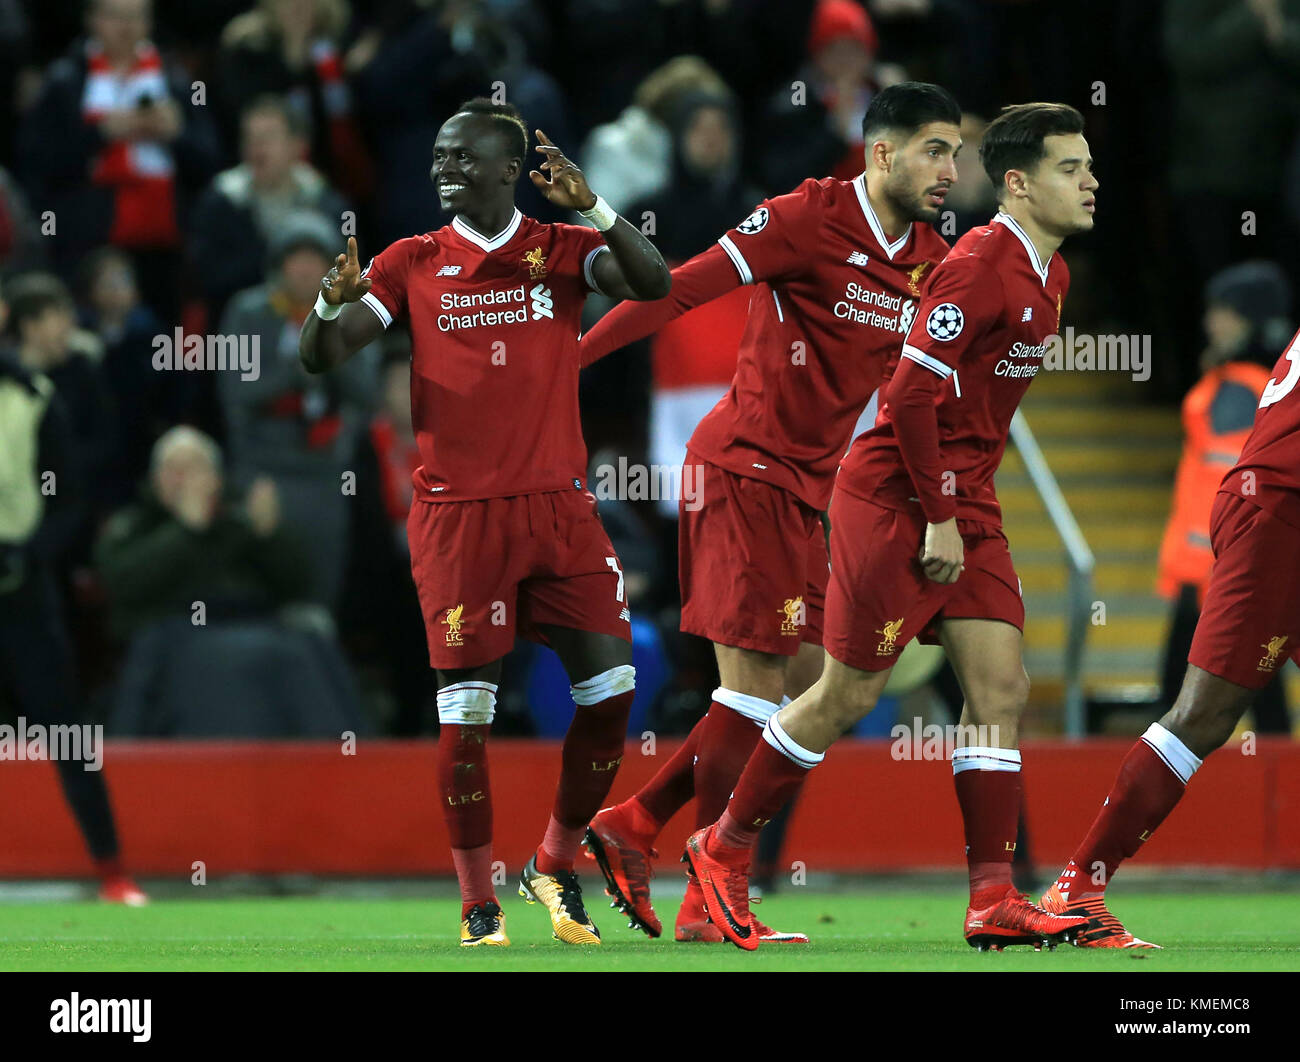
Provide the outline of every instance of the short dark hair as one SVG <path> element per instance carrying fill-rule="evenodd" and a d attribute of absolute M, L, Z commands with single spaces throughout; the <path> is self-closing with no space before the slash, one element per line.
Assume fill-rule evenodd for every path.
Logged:
<path fill-rule="evenodd" d="M 501 133 L 506 136 L 510 152 L 526 163 L 529 143 L 528 130 L 523 118 L 513 105 L 506 103 L 498 103 L 486 97 L 476 97 L 461 104 L 456 113 L 484 114 L 494 119 L 494 124 Z"/>
<path fill-rule="evenodd" d="M 74 301 L 66 285 L 56 276 L 46 273 L 28 273 L 17 276 L 7 284 L 5 293 L 10 313 L 10 326 L 15 336 L 20 336 L 23 322 L 36 319 L 52 308 L 61 308 L 72 314 L 75 310 Z"/>
<path fill-rule="evenodd" d="M 1005 188 L 1004 176 L 1008 170 L 1030 170 L 1046 156 L 1045 138 L 1049 136 L 1078 134 L 1084 131 L 1084 118 L 1079 111 L 1065 104 L 1033 102 L 1004 107 L 986 129 L 979 150 L 980 160 L 997 193 L 998 199 L 1002 199 Z"/>
<path fill-rule="evenodd" d="M 283 96 L 272 93 L 264 93 L 258 95 L 243 107 L 240 115 L 241 127 L 253 114 L 264 113 L 275 113 L 281 117 L 290 135 L 298 139 L 309 139 L 310 131 L 308 121 L 302 113 L 290 105 L 289 101 Z"/>
<path fill-rule="evenodd" d="M 927 123 L 940 121 L 960 125 L 962 114 L 958 103 L 946 89 L 934 84 L 908 81 L 895 84 L 884 89 L 873 98 L 864 115 L 862 122 L 863 141 L 869 146 L 875 135 L 886 130 L 905 130 L 912 133 Z"/>

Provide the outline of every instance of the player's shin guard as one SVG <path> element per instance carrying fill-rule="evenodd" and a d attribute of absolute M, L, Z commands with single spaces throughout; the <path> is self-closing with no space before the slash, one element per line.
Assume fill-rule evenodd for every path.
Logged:
<path fill-rule="evenodd" d="M 491 872 L 492 809 L 487 756 L 487 738 L 494 713 L 496 684 L 482 682 L 465 682 L 446 687 L 437 694 L 440 729 L 437 759 L 438 785 L 462 898 L 462 919 L 477 903 L 496 902 Z"/>
<path fill-rule="evenodd" d="M 757 747 L 745 767 L 715 832 L 718 842 L 727 847 L 748 849 L 752 847 L 761 829 L 790 798 L 806 778 L 808 770 L 823 760 L 825 754 L 813 752 L 798 745 L 786 733 L 777 716 L 773 715 L 768 719 Z"/>
<path fill-rule="evenodd" d="M 1132 856 L 1171 812 L 1181 798 L 1192 775 L 1202 763 L 1177 737 L 1158 723 L 1153 723 L 1131 749 L 1122 764 L 1115 782 L 1089 832 L 1055 885 L 1062 895 L 1078 897 L 1103 892 L 1121 862 Z"/>
<path fill-rule="evenodd" d="M 564 742 L 561 776 L 550 821 L 537 855 L 537 869 L 546 875 L 571 869 L 587 826 L 608 794 L 622 759 L 629 712 L 634 695 L 635 669 L 630 665 L 621 665 L 570 688 L 577 708 Z"/>
<path fill-rule="evenodd" d="M 713 702 L 705 718 L 694 768 L 694 788 L 697 805 L 696 828 L 701 828 L 718 820 L 725 808 L 769 718 L 778 710 L 778 705 L 758 697 L 718 687 L 713 694 Z"/>
<path fill-rule="evenodd" d="M 1014 856 L 1021 799 L 1021 757 L 1018 750 L 983 747 L 967 747 L 954 750 L 952 759 L 955 786 L 964 824 L 972 909 L 983 908 L 1007 891 L 1012 884 L 1011 863 Z"/>

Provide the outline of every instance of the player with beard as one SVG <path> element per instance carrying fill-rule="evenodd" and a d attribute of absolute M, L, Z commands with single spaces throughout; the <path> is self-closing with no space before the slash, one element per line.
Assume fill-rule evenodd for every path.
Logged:
<path fill-rule="evenodd" d="M 492 805 L 485 748 L 503 659 L 519 634 L 555 648 L 569 676 L 576 710 L 564 743 L 560 779 L 545 837 L 520 875 L 519 894 L 548 908 L 556 938 L 570 944 L 600 944 L 600 935 L 585 910 L 573 863 L 588 821 L 603 802 L 620 763 L 634 687 L 630 626 L 621 567 L 584 484 L 586 456 L 579 419 L 577 339 L 583 302 L 590 291 L 630 299 L 660 299 L 671 287 L 667 267 L 651 243 L 589 190 L 582 173 L 538 130 L 541 169 L 528 176 L 556 207 L 583 212 L 595 229 L 528 219 L 515 207 L 515 187 L 527 157 L 527 128 L 513 107 L 479 98 L 466 103 L 438 130 L 430 173 L 443 208 L 455 215 L 448 226 L 393 243 L 361 270 L 354 238 L 321 284 L 321 294 L 300 335 L 299 356 L 308 372 L 325 372 L 374 340 L 398 317 L 409 318 L 412 336 L 412 420 L 423 464 L 414 474 L 415 498 L 407 522 L 412 568 L 424 618 L 432 665 L 438 671 L 438 786 L 462 895 L 461 945 L 509 944 L 492 881 Z"/>
<path fill-rule="evenodd" d="M 721 680 L 708 712 L 673 757 L 639 793 L 594 818 L 586 842 L 606 877 L 607 890 L 635 926 L 655 938 L 663 930 L 650 902 L 649 883 L 654 841 L 666 822 L 694 796 L 699 826 L 719 816 L 770 714 L 813 684 L 822 669 L 822 611 L 828 576 L 828 558 L 821 514 L 829 501 L 836 468 L 858 419 L 902 343 L 925 287 L 949 247 L 933 228 L 956 173 L 961 111 L 951 94 L 936 85 L 903 82 L 878 93 L 863 117 L 865 171 L 852 181 L 807 179 L 792 193 L 767 200 L 708 250 L 674 270 L 671 297 L 658 302 L 620 305 L 603 318 L 580 343 L 584 365 L 656 330 L 669 321 L 744 284 L 754 287 L 732 387 L 698 426 L 690 441 L 680 508 L 681 629 L 713 641 Z M 722 936 L 708 920 L 698 882 L 690 876 L 674 929 L 677 941 L 721 942 Z M 760 927 L 765 941 L 806 942 L 808 936 Z"/>
<path fill-rule="evenodd" d="M 1010 880 L 1021 797 L 1018 728 L 1030 685 L 1021 660 L 1024 609 L 993 483 L 1017 405 L 1041 367 L 1048 337 L 1057 333 L 1070 276 L 1058 249 L 1067 236 L 1092 229 L 1096 187 L 1081 114 L 1064 104 L 1030 103 L 1006 108 L 990 125 L 981 144 L 980 158 L 997 191 L 1000 211 L 990 224 L 967 232 L 937 269 L 882 392 L 882 409 L 875 426 L 857 439 L 841 463 L 830 508 L 832 576 L 826 600 L 825 671 L 810 690 L 770 718 L 720 820 L 691 836 L 685 854 L 702 885 L 712 922 L 737 946 L 752 951 L 762 940 L 748 908 L 749 852 L 755 838 L 836 740 L 875 706 L 901 650 L 914 637 L 942 644 L 966 698 L 960 724 L 988 737 L 985 744 L 959 746 L 951 756 L 955 786 L 964 823 L 971 898 L 962 930 L 968 943 L 982 949 L 1065 940 L 1085 919 L 1049 914 L 1020 895 Z"/>

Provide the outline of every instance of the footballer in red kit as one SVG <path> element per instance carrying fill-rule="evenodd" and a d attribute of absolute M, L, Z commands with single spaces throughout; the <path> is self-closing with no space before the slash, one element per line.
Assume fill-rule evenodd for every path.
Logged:
<path fill-rule="evenodd" d="M 1092 947 L 1129 948 L 1159 947 L 1133 935 L 1106 907 L 1106 890 L 1121 862 L 1133 856 L 1173 810 L 1202 761 L 1228 740 L 1256 695 L 1289 658 L 1300 664 L 1300 435 L 1300 333 L 1280 356 L 1259 402 L 1254 426 L 1235 467 L 1223 479 L 1211 513 L 1211 544 L 1215 559 L 1189 655 L 1185 679 L 1173 707 L 1134 744 L 1088 834 L 1040 903 L 1047 909 L 1089 919 L 1078 943 Z"/>
<path fill-rule="evenodd" d="M 695 796 L 698 827 L 718 818 L 770 714 L 815 682 L 822 669 L 823 610 L 828 576 L 826 537 L 821 517 L 852 430 L 913 322 L 919 301 L 949 246 L 932 227 L 955 176 L 961 114 L 957 102 L 940 86 L 905 81 L 877 93 L 863 117 L 865 171 L 852 180 L 808 179 L 789 194 L 767 199 L 709 249 L 673 271 L 673 293 L 659 302 L 618 305 L 581 340 L 584 365 L 745 284 L 754 288 L 731 388 L 697 427 L 689 444 L 679 513 L 679 570 L 683 604 L 680 629 L 713 641 L 721 680 L 708 712 L 669 762 L 636 795 L 596 816 L 586 842 L 615 897 L 638 927 L 655 937 L 662 931 L 649 897 L 649 858 L 655 838 L 675 812 Z M 708 920 L 699 883 L 690 875 L 674 931 L 678 941 L 721 942 L 723 934 Z M 759 924 L 758 935 L 771 942 L 807 942 L 803 933 L 779 932 Z"/>
<path fill-rule="evenodd" d="M 577 341 L 582 305 L 589 291 L 631 299 L 662 299 L 672 281 L 654 246 L 589 190 L 582 174 L 539 129 L 537 150 L 545 159 L 529 178 L 558 207 L 581 211 L 596 227 L 538 223 L 516 209 L 513 192 L 528 155 L 527 128 L 513 107 L 479 98 L 466 103 L 440 127 L 430 175 L 453 221 L 438 230 L 397 241 L 361 269 L 354 238 L 323 281 L 317 307 L 303 325 L 298 352 L 307 371 L 324 372 L 369 343 L 398 319 L 408 320 L 412 337 L 412 421 L 422 463 L 414 474 L 414 497 L 407 523 L 413 574 L 424 618 L 431 664 L 438 672 L 438 781 L 462 896 L 461 944 L 508 946 L 504 919 L 491 878 L 492 805 L 485 748 L 502 666 L 517 634 L 554 647 L 567 671 L 576 708 L 565 742 L 559 786 L 544 839 L 520 875 L 519 895 L 548 909 L 555 938 L 571 944 L 599 944 L 599 932 L 586 913 L 573 863 L 588 821 L 604 801 L 621 759 L 635 682 L 622 570 L 585 484 L 586 453 L 579 422 Z"/>
<path fill-rule="evenodd" d="M 965 831 L 971 897 L 962 929 L 966 942 L 982 950 L 1015 944 L 1054 945 L 1085 925 L 1081 917 L 1050 914 L 1023 898 L 1010 881 L 1021 797 L 1018 726 L 1029 688 L 1022 661 L 1023 607 L 992 483 L 1017 405 L 1042 364 L 1047 338 L 1057 332 L 1069 275 L 1057 249 L 1068 235 L 1092 229 L 1097 186 L 1080 113 L 1063 104 L 1031 103 L 1006 108 L 988 127 L 979 154 L 997 193 L 999 212 L 990 224 L 968 232 L 935 271 L 883 390 L 877 424 L 856 440 L 841 464 L 831 503 L 831 574 L 825 618 L 825 667 L 815 686 L 770 718 L 721 818 L 689 838 L 686 855 L 703 887 L 714 923 L 736 945 L 749 951 L 760 944 L 749 909 L 749 851 L 754 839 L 836 740 L 874 707 L 897 657 L 908 640 L 920 634 L 940 641 L 961 685 L 965 704 L 960 723 L 987 738 L 955 749 L 951 764 Z"/>

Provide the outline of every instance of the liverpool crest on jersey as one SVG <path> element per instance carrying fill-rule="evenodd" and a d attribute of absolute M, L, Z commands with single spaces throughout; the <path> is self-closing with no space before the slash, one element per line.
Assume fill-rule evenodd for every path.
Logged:
<path fill-rule="evenodd" d="M 540 279 L 545 277 L 548 271 L 546 265 L 545 256 L 540 245 L 527 252 L 523 257 L 523 262 L 529 266 L 529 273 L 530 279 Z"/>

